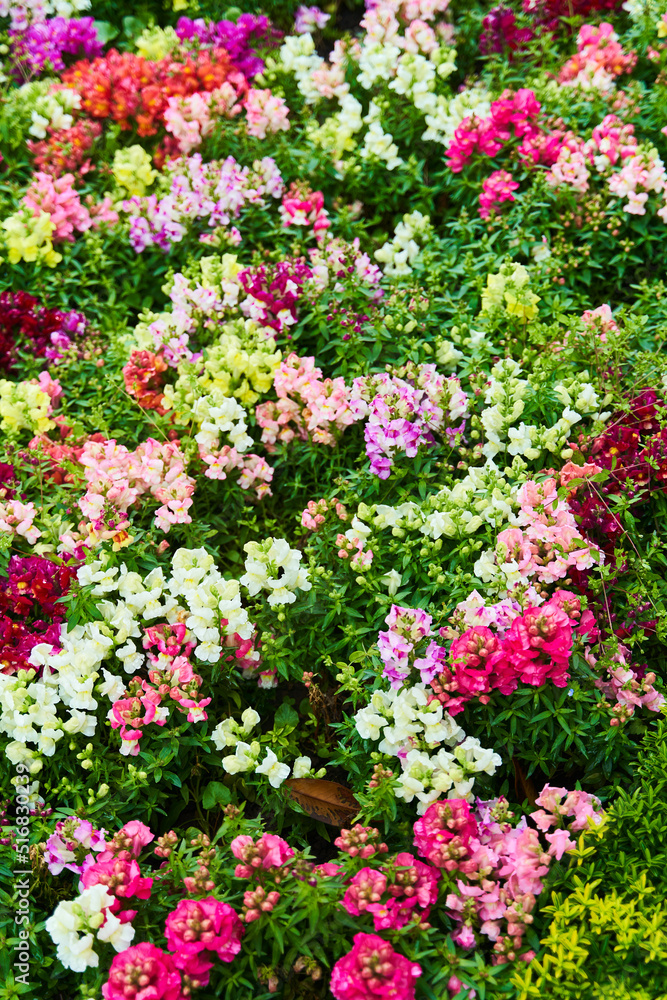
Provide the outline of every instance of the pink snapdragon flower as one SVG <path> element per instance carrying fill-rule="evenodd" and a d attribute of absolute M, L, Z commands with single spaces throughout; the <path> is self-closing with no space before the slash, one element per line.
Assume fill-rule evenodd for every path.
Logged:
<path fill-rule="evenodd" d="M 536 800 L 536 804 L 542 808 L 531 813 L 531 818 L 540 830 L 546 832 L 553 827 L 560 828 L 567 827 L 575 833 L 587 828 L 589 821 L 596 826 L 601 820 L 599 799 L 589 793 L 577 790 L 570 792 L 565 788 L 546 785 Z"/>
<path fill-rule="evenodd" d="M 632 70 L 637 60 L 635 52 L 625 53 L 620 45 L 618 37 L 610 23 L 603 22 L 598 25 L 585 24 L 580 28 L 577 39 L 577 54 L 566 62 L 559 75 L 559 83 L 579 87 L 585 90 L 597 89 L 604 92 L 612 88 L 615 78 Z"/>
<path fill-rule="evenodd" d="M 382 841 L 378 828 L 366 827 L 356 823 L 351 829 L 342 829 L 340 835 L 334 842 L 335 846 L 342 852 L 347 854 L 351 857 L 359 857 L 365 860 L 377 854 L 388 853 L 387 844 Z"/>
<path fill-rule="evenodd" d="M 595 166 L 599 173 L 606 174 L 609 169 L 620 161 L 623 162 L 637 152 L 638 143 L 634 133 L 634 124 L 626 123 L 613 114 L 605 115 L 601 123 L 593 128 L 591 139 L 584 144 L 583 150 L 591 163 Z"/>
<path fill-rule="evenodd" d="M 93 222 L 87 209 L 82 205 L 78 194 L 73 187 L 75 178 L 73 174 L 65 174 L 55 179 L 49 174 L 37 172 L 28 188 L 24 197 L 25 204 L 36 215 L 43 211 L 48 213 L 54 226 L 52 237 L 54 243 L 66 241 L 73 242 L 75 231 L 84 232 L 92 227 Z"/>
<path fill-rule="evenodd" d="M 421 908 L 425 909 L 433 905 L 437 902 L 440 873 L 437 869 L 420 861 L 408 852 L 399 852 L 392 862 L 392 875 L 393 881 L 389 888 L 390 895 L 397 897 L 403 896 L 409 899 L 414 899 Z"/>
<path fill-rule="evenodd" d="M 142 877 L 137 860 L 119 857 L 112 860 L 99 861 L 89 866 L 82 874 L 81 881 L 82 888 L 88 888 L 96 884 L 104 885 L 111 894 L 122 899 L 128 899 L 134 896 L 143 900 L 150 898 L 153 881 L 152 877 Z"/>
<path fill-rule="evenodd" d="M 554 187 L 568 186 L 578 193 L 585 193 L 589 187 L 588 181 L 590 176 L 586 156 L 579 141 L 575 139 L 568 139 L 560 148 L 556 161 L 546 175 L 546 182 Z"/>
<path fill-rule="evenodd" d="M 450 169 L 455 173 L 461 172 L 468 161 L 476 151 L 490 157 L 496 156 L 513 136 L 525 141 L 534 139 L 544 131 L 535 122 L 542 108 L 533 91 L 528 89 L 520 89 L 514 92 L 506 90 L 497 101 L 492 102 L 489 116 L 482 118 L 474 116 L 464 118 L 455 131 L 454 136 L 446 151 L 447 162 Z"/>
<path fill-rule="evenodd" d="M 43 533 L 33 525 L 37 513 L 34 503 L 25 504 L 17 499 L 11 499 L 4 503 L 0 500 L 0 532 L 19 535 L 24 538 L 30 545 L 34 545 Z"/>
<path fill-rule="evenodd" d="M 92 852 L 100 852 L 105 850 L 105 829 L 96 830 L 90 821 L 72 816 L 56 823 L 54 832 L 47 840 L 44 856 L 51 875 L 58 875 L 65 869 L 80 875 L 91 865 L 96 862 Z"/>
<path fill-rule="evenodd" d="M 414 825 L 414 842 L 419 854 L 427 859 L 434 867 L 443 867 L 450 872 L 459 866 L 459 862 L 472 853 L 470 846 L 471 840 L 477 833 L 477 823 L 469 805 L 465 800 L 457 799 L 438 800 L 430 805 L 424 814 Z"/>
<path fill-rule="evenodd" d="M 513 180 L 512 176 L 507 170 L 497 170 L 484 180 L 482 186 L 482 193 L 479 199 L 479 213 L 481 218 L 486 219 L 496 211 L 496 206 L 506 202 L 515 202 L 513 192 L 519 188 L 519 184 Z"/>
<path fill-rule="evenodd" d="M 164 115 L 165 129 L 173 135 L 181 153 L 187 155 L 200 146 L 203 140 L 213 130 L 216 117 L 232 118 L 240 113 L 242 109 L 240 99 L 247 86 L 238 73 L 232 73 L 229 79 L 223 82 L 221 86 L 210 92 L 199 92 L 187 95 L 176 95 L 169 98 Z"/>
<path fill-rule="evenodd" d="M 166 917 L 165 934 L 170 951 L 174 954 L 174 961 L 177 968 L 187 970 L 189 960 L 196 956 L 207 964 L 215 954 L 220 961 L 231 962 L 241 949 L 241 940 L 244 933 L 243 924 L 231 906 L 212 897 L 199 900 L 181 900 L 173 911 Z"/>
<path fill-rule="evenodd" d="M 181 990 L 181 977 L 174 964 L 173 956 L 162 951 L 149 942 L 143 942 L 137 945 L 131 946 L 121 953 L 114 956 L 109 973 L 109 979 L 102 985 L 102 995 L 105 1000 L 186 1000 Z"/>
<path fill-rule="evenodd" d="M 148 826 L 138 820 L 132 820 L 125 824 L 114 836 L 111 841 L 107 841 L 104 849 L 104 853 L 100 855 L 99 861 L 108 861 L 125 853 L 133 858 L 138 858 L 143 848 L 153 841 L 155 837 Z"/>
<path fill-rule="evenodd" d="M 320 241 L 331 224 L 328 213 L 324 206 L 324 197 L 321 191 L 312 191 L 309 186 L 302 183 L 294 182 L 290 186 L 287 194 L 283 196 L 279 211 L 284 226 L 312 227 L 313 233 Z"/>
<path fill-rule="evenodd" d="M 247 117 L 247 133 L 255 138 L 264 139 L 268 133 L 274 134 L 280 131 L 289 130 L 290 126 L 288 119 L 289 109 L 283 98 L 272 94 L 271 89 L 260 89 L 250 88 L 246 96 L 244 105 Z"/>
<path fill-rule="evenodd" d="M 334 965 L 331 976 L 330 988 L 335 1000 L 371 1000 L 376 997 L 385 1000 L 414 1000 L 416 979 L 422 974 L 421 967 L 395 952 L 391 944 L 375 934 L 360 933 L 355 935 L 353 949 Z"/>
<path fill-rule="evenodd" d="M 235 838 L 230 845 L 233 855 L 244 864 L 236 866 L 235 873 L 236 877 L 250 878 L 255 869 L 266 869 L 283 866 L 294 855 L 294 851 L 285 840 L 276 835 L 264 833 L 256 842 L 249 835 L 241 835 Z"/>
<path fill-rule="evenodd" d="M 185 473 L 186 459 L 176 442 L 162 442 L 149 438 L 132 451 L 112 439 L 103 442 L 88 440 L 85 444 L 79 459 L 84 468 L 88 487 L 85 501 L 90 504 L 94 495 L 102 496 L 123 513 L 142 496 L 147 493 L 164 505 L 155 512 L 156 523 L 163 531 L 168 531 L 172 524 L 188 523 L 192 520 L 187 512 L 192 503 L 191 497 L 196 481 Z"/>
<path fill-rule="evenodd" d="M 318 6 L 309 6 L 301 5 L 296 9 L 294 28 L 295 35 L 308 33 L 313 34 L 316 30 L 320 30 L 324 28 L 330 19 L 331 15 L 324 13 Z"/>
<path fill-rule="evenodd" d="M 396 453 L 404 452 L 407 457 L 415 457 L 422 446 L 432 447 L 435 443 L 435 433 L 442 434 L 453 447 L 463 434 L 469 401 L 455 376 L 446 377 L 438 373 L 435 365 L 428 364 L 416 365 L 410 362 L 391 373 L 360 377 L 354 380 L 350 400 L 350 407 L 356 420 L 367 418 L 364 433 L 371 471 L 381 479 L 389 478 Z"/>
<path fill-rule="evenodd" d="M 366 867 L 357 872 L 352 879 L 343 897 L 342 904 L 348 913 L 356 916 L 368 909 L 371 904 L 379 902 L 387 887 L 387 879 L 383 873 L 374 869 Z"/>
<path fill-rule="evenodd" d="M 356 421 L 349 404 L 350 391 L 342 378 L 324 379 L 321 370 L 315 366 L 313 357 L 301 357 L 291 352 L 280 364 L 274 374 L 274 385 L 278 399 L 277 403 L 270 401 L 256 406 L 255 416 L 262 431 L 262 441 L 269 451 L 274 451 L 276 442 L 290 443 L 295 437 L 334 447 L 337 440 L 337 434 Z"/>

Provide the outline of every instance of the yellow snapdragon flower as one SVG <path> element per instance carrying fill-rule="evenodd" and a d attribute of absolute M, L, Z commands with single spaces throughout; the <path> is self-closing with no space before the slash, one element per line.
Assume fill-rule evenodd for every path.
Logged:
<path fill-rule="evenodd" d="M 140 145 L 136 144 L 125 149 L 117 150 L 114 156 L 112 172 L 117 185 L 127 191 L 129 197 L 136 196 L 144 196 L 148 187 L 152 184 L 157 176 L 157 172 L 152 168 L 150 155 Z"/>
<path fill-rule="evenodd" d="M 8 252 L 9 262 L 13 264 L 23 260 L 27 262 L 42 262 L 51 267 L 55 267 L 62 259 L 62 255 L 54 250 L 51 237 L 55 227 L 48 212 L 41 211 L 38 215 L 34 215 L 26 208 L 4 219 L 2 227 L 5 231 L 5 241 Z"/>
<path fill-rule="evenodd" d="M 169 55 L 179 43 L 178 37 L 173 27 L 162 28 L 155 26 L 145 28 L 141 34 L 136 38 L 135 43 L 138 55 L 148 60 L 159 60 Z"/>
<path fill-rule="evenodd" d="M 15 433 L 23 428 L 36 433 L 42 433 L 51 429 L 56 425 L 48 417 L 51 401 L 49 395 L 40 388 L 38 384 L 31 382 L 23 382 L 15 383 L 2 379 L 0 383 L 0 429 L 8 433 Z"/>

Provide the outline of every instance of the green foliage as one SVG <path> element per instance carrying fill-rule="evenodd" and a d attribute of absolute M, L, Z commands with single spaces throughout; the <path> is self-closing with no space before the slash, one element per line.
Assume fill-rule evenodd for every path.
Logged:
<path fill-rule="evenodd" d="M 667 722 L 663 720 L 644 739 L 636 770 L 638 779 L 632 791 L 620 790 L 608 810 L 603 827 L 582 833 L 575 861 L 561 865 L 550 874 L 548 888 L 552 888 L 552 905 L 541 909 L 540 919 L 550 918 L 537 959 L 513 977 L 519 1000 L 541 997 L 562 997 L 592 1000 L 615 998 L 622 1000 L 660 1000 L 667 989 L 667 937 L 664 919 L 664 900 L 667 893 Z"/>

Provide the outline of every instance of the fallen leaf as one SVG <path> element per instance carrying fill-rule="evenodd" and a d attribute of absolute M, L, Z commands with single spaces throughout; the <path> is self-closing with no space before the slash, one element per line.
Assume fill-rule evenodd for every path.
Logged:
<path fill-rule="evenodd" d="M 314 778 L 288 779 L 284 784 L 288 788 L 290 797 L 296 801 L 306 813 L 314 819 L 339 828 L 343 827 L 359 810 L 359 805 L 351 791 L 340 783 Z"/>

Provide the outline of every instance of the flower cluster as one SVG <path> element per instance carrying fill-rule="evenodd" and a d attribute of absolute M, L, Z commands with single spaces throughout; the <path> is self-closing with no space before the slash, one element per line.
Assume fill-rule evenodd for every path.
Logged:
<path fill-rule="evenodd" d="M 625 73 L 631 72 L 638 58 L 634 52 L 624 53 L 612 25 L 606 22 L 596 25 L 585 24 L 580 28 L 577 38 L 577 54 L 567 61 L 561 70 L 558 82 L 588 90 L 607 91 L 614 86 L 615 79 Z"/>
<path fill-rule="evenodd" d="M 557 481 L 551 478 L 539 483 L 529 480 L 522 485 L 515 496 L 520 510 L 511 519 L 515 525 L 498 533 L 495 551 L 487 550 L 483 552 L 475 565 L 475 573 L 487 584 L 493 582 L 511 594 L 515 587 L 537 581 L 543 584 L 550 584 L 566 578 L 571 566 L 581 571 L 591 568 L 597 561 L 603 561 L 603 554 L 584 536 L 567 501 L 559 500 Z"/>
<path fill-rule="evenodd" d="M 30 645 L 26 666 L 15 678 L 3 674 L 1 727 L 13 739 L 6 751 L 12 761 L 39 761 L 27 744 L 36 743 L 38 752 L 52 756 L 63 734 L 92 736 L 96 732 L 98 701 L 94 693 L 111 701 L 110 719 L 115 728 L 124 727 L 122 753 L 136 755 L 144 723 L 164 724 L 169 714 L 168 703 L 174 699 L 193 722 L 203 720 L 208 700 L 197 697 L 203 679 L 194 672 L 188 658 L 191 653 L 201 663 L 216 663 L 221 659 L 224 647 L 252 639 L 254 629 L 241 605 L 238 581 L 223 579 L 204 550 L 178 550 L 173 557 L 171 578 L 167 579 L 161 569 L 152 571 L 145 579 L 125 567 L 105 569 L 99 561 L 82 566 L 77 572 L 79 585 L 89 585 L 103 617 L 102 622 L 50 630 Z M 141 671 L 127 690 L 124 680 L 101 665 L 112 655 L 128 675 Z M 141 638 L 146 650 L 158 649 L 146 656 L 136 648 L 135 638 Z M 69 718 L 63 722 L 57 714 L 60 703 L 69 710 Z M 169 622 L 156 625 L 147 624 L 165 616 Z M 35 681 L 35 668 L 43 670 L 43 678 Z M 116 591 L 118 599 L 108 599 Z M 168 705 L 159 705 L 164 697 Z M 60 595 L 55 591 L 52 602 Z"/>
<path fill-rule="evenodd" d="M 256 406 L 255 415 L 258 424 L 262 429 L 262 441 L 269 451 L 274 451 L 278 441 L 287 444 L 298 438 L 333 447 L 337 440 L 337 434 L 356 421 L 350 405 L 350 391 L 342 378 L 323 379 L 321 369 L 315 366 L 315 359 L 311 357 L 301 358 L 292 352 L 277 368 L 274 374 L 274 385 L 278 398 L 277 402 L 269 401 Z"/>
<path fill-rule="evenodd" d="M 317 191 L 313 192 L 308 186 L 294 182 L 283 197 L 281 202 L 280 213 L 284 226 L 312 227 L 313 234 L 321 241 L 331 224 L 328 217 L 328 213 L 324 208 L 324 198 L 321 192 Z"/>
<path fill-rule="evenodd" d="M 33 22 L 25 31 L 10 31 L 11 51 L 15 74 L 19 79 L 41 74 L 48 64 L 52 71 L 60 72 L 65 69 L 64 56 L 75 56 L 93 59 L 102 56 L 103 46 L 98 37 L 96 28 L 92 17 L 74 18 L 55 17 L 44 21 Z"/>
<path fill-rule="evenodd" d="M 138 254 L 150 246 L 157 246 L 166 252 L 172 244 L 182 241 L 190 228 L 203 220 L 209 228 L 228 234 L 232 243 L 240 242 L 234 234 L 240 235 L 235 228 L 227 229 L 246 205 L 265 206 L 267 196 L 280 197 L 283 187 L 281 176 L 274 161 L 268 157 L 254 163 L 252 168 L 241 167 L 232 156 L 221 162 L 215 161 L 204 164 L 199 153 L 189 157 L 172 160 L 162 176 L 162 184 L 170 192 L 160 199 L 154 194 L 143 197 L 136 195 L 126 200 L 122 206 L 130 221 L 130 243 Z"/>
<path fill-rule="evenodd" d="M 166 533 L 172 524 L 187 523 L 191 520 L 187 512 L 192 503 L 191 496 L 195 488 L 195 481 L 185 473 L 185 459 L 176 442 L 159 442 L 149 437 L 132 452 L 112 439 L 103 442 L 87 441 L 78 460 L 84 469 L 88 492 L 77 502 L 82 512 L 95 525 L 102 517 L 108 503 L 123 516 L 142 494 L 148 493 L 163 505 L 155 512 L 156 524 Z"/>
<path fill-rule="evenodd" d="M 255 49 L 271 47 L 280 39 L 280 33 L 272 26 L 266 15 L 242 13 L 236 21 L 224 20 L 217 22 L 207 22 L 203 19 L 193 20 L 187 17 L 180 17 L 174 30 L 179 40 L 186 45 L 200 45 L 205 47 L 222 48 L 227 52 L 235 68 L 249 78 L 256 76 L 263 70 L 265 64 Z"/>
<path fill-rule="evenodd" d="M 434 445 L 436 432 L 445 437 L 451 447 L 459 440 L 465 428 L 465 419 L 468 409 L 468 399 L 456 376 L 446 377 L 437 372 L 435 365 L 426 364 L 418 366 L 409 364 L 389 374 L 354 379 L 349 408 L 356 419 L 367 418 L 364 434 L 371 471 L 381 479 L 389 478 L 396 452 L 404 452 L 408 458 L 415 456 L 422 445 Z"/>
<path fill-rule="evenodd" d="M 547 785 L 535 802 L 545 808 L 532 813 L 531 817 L 549 844 L 545 850 L 535 829 L 529 826 L 524 816 L 515 827 L 508 820 L 512 815 L 503 799 L 478 803 L 475 811 L 463 800 L 445 800 L 434 803 L 414 826 L 416 851 L 433 865 L 457 873 L 456 890 L 447 895 L 446 906 L 458 925 L 451 938 L 462 947 L 468 949 L 476 945 L 481 935 L 493 942 L 493 962 L 499 964 L 514 961 L 524 947 L 523 938 L 533 919 L 532 912 L 551 863 L 576 846 L 570 835 L 602 821 L 598 800 L 584 792 L 568 793 L 566 789 L 554 789 Z M 534 953 L 528 952 L 522 957 L 529 962 Z M 565 817 L 574 817 L 568 825 Z"/>
<path fill-rule="evenodd" d="M 108 196 L 101 202 L 88 208 L 80 202 L 80 198 L 73 186 L 75 179 L 72 174 L 65 174 L 55 179 L 49 174 L 37 172 L 24 198 L 25 205 L 38 217 L 45 213 L 49 216 L 53 229 L 50 237 L 54 243 L 65 241 L 74 242 L 74 231 L 83 232 L 104 222 L 112 224 L 118 221 L 118 216 L 111 206 L 111 200 Z"/>
<path fill-rule="evenodd" d="M 356 713 L 354 720 L 356 730 L 363 739 L 381 740 L 377 751 L 400 759 L 401 771 L 394 782 L 394 795 L 408 804 L 417 798 L 417 813 L 422 814 L 431 802 L 452 789 L 457 796 L 470 798 L 476 775 L 481 772 L 492 775 L 501 763 L 500 756 L 482 747 L 477 739 L 468 736 L 434 698 L 431 688 L 422 683 L 410 687 L 393 688 L 388 691 L 376 690 L 371 697 L 370 704 Z"/>
<path fill-rule="evenodd" d="M 229 56 L 222 47 L 210 50 L 204 49 L 192 57 L 184 54 L 179 58 L 168 57 L 158 60 L 148 60 L 128 52 L 120 53 L 113 49 L 90 61 L 79 61 L 61 75 L 63 82 L 80 95 L 82 112 L 94 119 L 112 118 L 124 131 L 136 127 L 139 136 L 155 135 L 163 121 L 170 97 L 185 97 L 191 94 L 214 91 L 225 83 L 231 70 Z"/>
<path fill-rule="evenodd" d="M 503 695 L 510 695 L 520 683 L 539 687 L 550 681 L 558 687 L 566 687 L 575 629 L 582 635 L 587 635 L 594 626 L 591 613 L 581 613 L 579 598 L 567 591 L 558 590 L 551 599 L 538 605 L 530 604 L 524 608 L 510 601 L 495 606 L 475 608 L 472 612 L 474 619 L 489 623 L 474 625 L 453 641 L 448 658 L 441 671 L 430 683 L 440 703 L 455 715 L 470 698 L 479 697 L 481 701 L 488 700 L 489 693 L 496 689 Z"/>
<path fill-rule="evenodd" d="M 12 675 L 30 669 L 29 659 L 33 648 L 44 641 L 58 645 L 61 623 L 65 620 L 66 607 L 58 600 L 67 594 L 74 574 L 74 570 L 37 556 L 22 556 L 12 555 L 0 588 L 0 634 L 2 652 L 0 656 L 0 667 L 3 675 Z"/>
<path fill-rule="evenodd" d="M 0 294 L 0 369 L 11 373 L 18 365 L 21 351 L 28 350 L 33 357 L 42 357 L 50 361 L 58 359 L 70 348 L 75 340 L 82 337 L 89 325 L 87 319 L 82 313 L 72 310 L 66 312 L 59 309 L 50 309 L 40 304 L 38 299 L 22 291 L 14 292 L 4 292 Z"/>
<path fill-rule="evenodd" d="M 59 382 L 43 371 L 38 378 L 15 383 L 4 379 L 0 379 L 0 428 L 10 436 L 14 436 L 22 429 L 28 429 L 34 432 L 44 432 L 53 428 L 56 424 L 51 418 L 54 407 L 62 395 L 62 390 Z"/>
<path fill-rule="evenodd" d="M 269 537 L 262 542 L 248 542 L 243 546 L 246 553 L 245 572 L 239 582 L 246 588 L 252 598 L 264 590 L 269 591 L 268 604 L 274 606 L 292 603 L 296 600 L 296 590 L 307 591 L 311 589 L 308 571 L 300 566 L 302 554 L 299 550 L 291 549 L 286 539 Z"/>
<path fill-rule="evenodd" d="M 414 1000 L 416 981 L 423 972 L 418 963 L 411 962 L 393 949 L 391 944 L 375 934 L 359 933 L 354 936 L 354 948 L 336 963 L 332 971 L 330 986 L 333 996 L 338 1000 L 369 1000 L 374 996 L 395 997 L 399 1000 Z"/>

